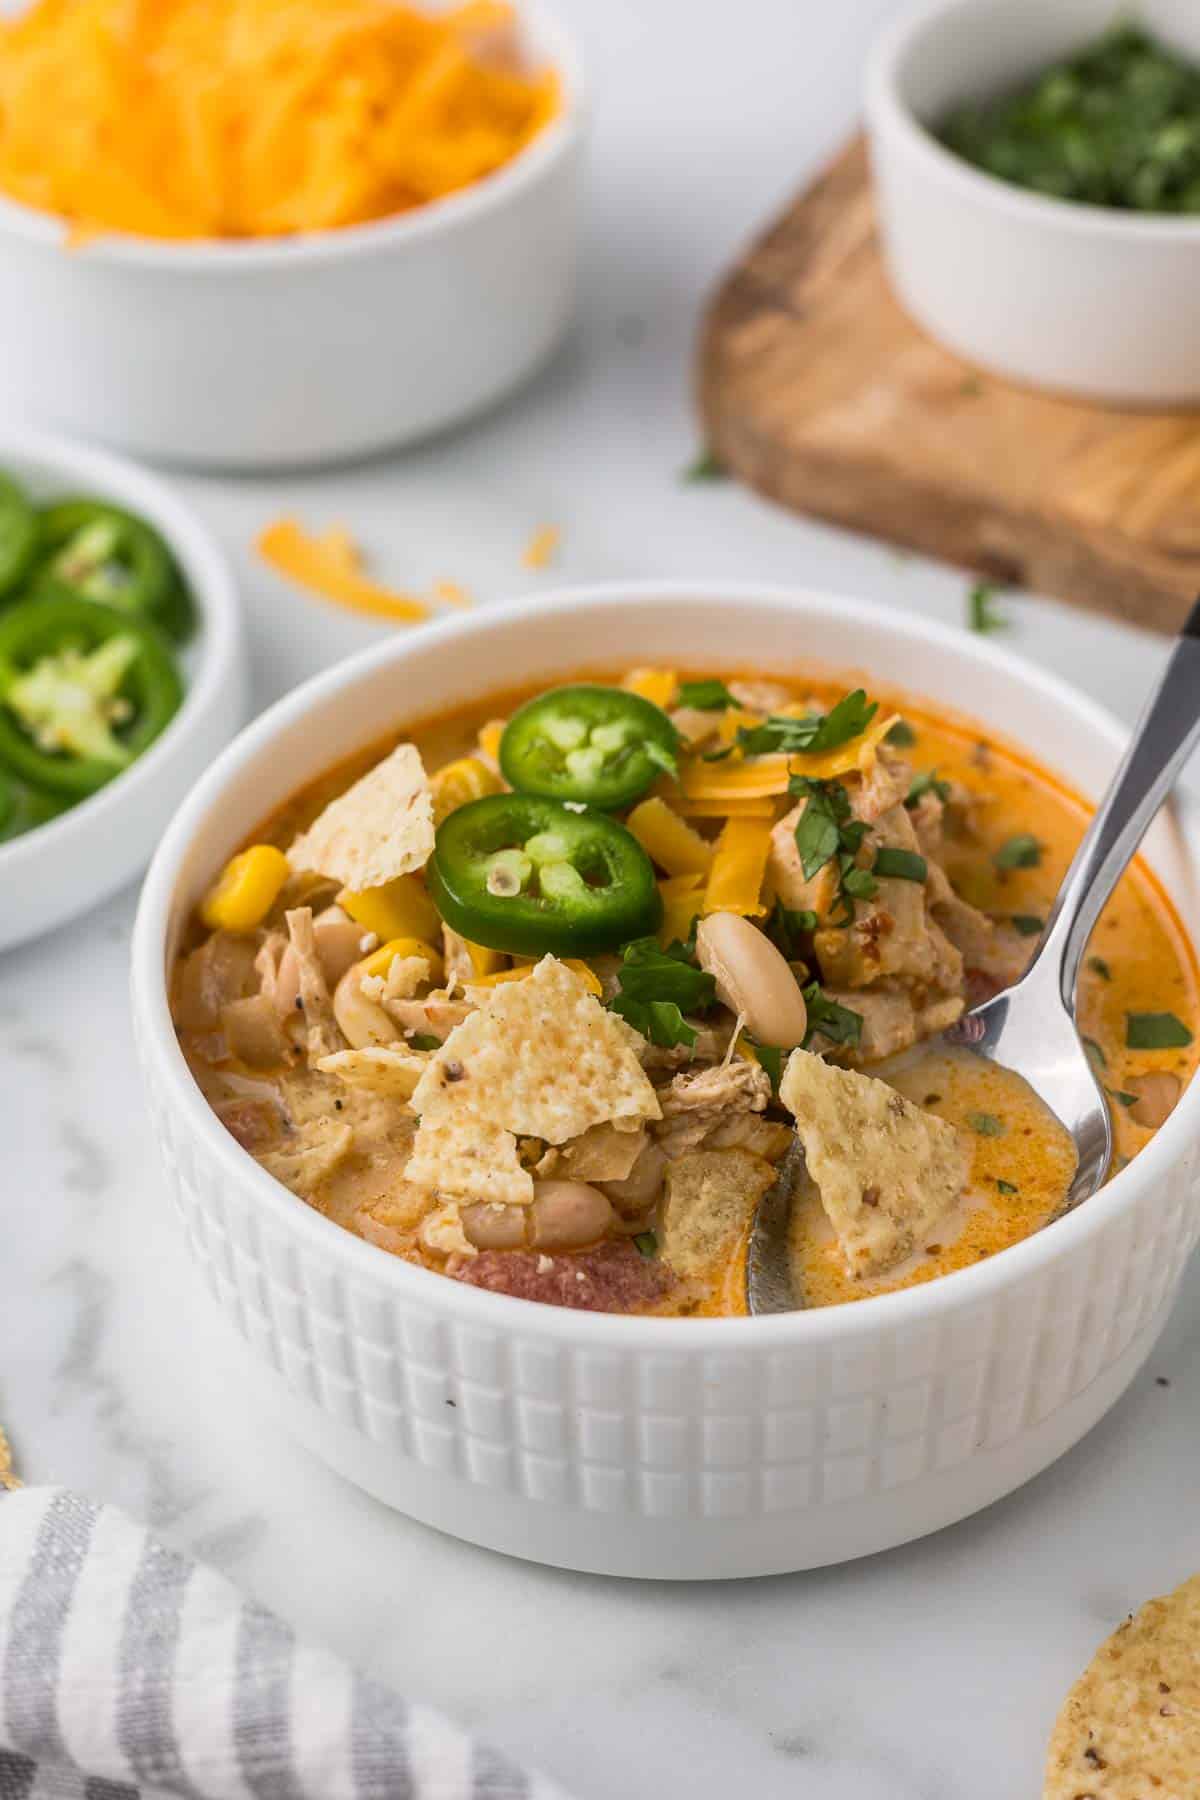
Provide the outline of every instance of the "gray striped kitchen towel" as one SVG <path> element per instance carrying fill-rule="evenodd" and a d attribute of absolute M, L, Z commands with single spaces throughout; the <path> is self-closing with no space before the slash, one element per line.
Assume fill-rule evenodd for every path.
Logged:
<path fill-rule="evenodd" d="M 33 1488 L 0 1495 L 0 1800 L 156 1800 L 167 1795 L 199 1800 L 567 1800 L 562 1791 L 470 1738 L 433 1711 L 402 1699 L 313 1645 L 303 1644 L 277 1617 L 241 1596 L 223 1577 L 164 1546 L 114 1508 L 99 1506 L 63 1489 Z"/>

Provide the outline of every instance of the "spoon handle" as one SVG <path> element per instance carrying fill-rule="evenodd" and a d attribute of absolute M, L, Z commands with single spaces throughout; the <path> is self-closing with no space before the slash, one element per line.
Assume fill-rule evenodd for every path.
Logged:
<path fill-rule="evenodd" d="M 1200 599 L 1187 618 L 1158 685 L 1145 706 L 1122 762 L 1074 857 L 1055 901 L 1038 958 L 1058 956 L 1060 985 L 1064 1005 L 1071 1011 L 1080 963 L 1097 920 L 1155 816 L 1200 740 Z"/>

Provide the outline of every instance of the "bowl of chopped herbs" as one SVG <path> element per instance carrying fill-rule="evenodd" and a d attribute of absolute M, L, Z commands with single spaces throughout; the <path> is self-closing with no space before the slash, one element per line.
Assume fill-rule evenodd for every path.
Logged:
<path fill-rule="evenodd" d="M 867 79 L 866 107 L 883 250 L 896 296 L 919 324 L 964 359 L 1014 381 L 1110 405 L 1170 408 L 1200 403 L 1200 339 L 1192 296 L 1200 276 L 1200 7 L 1192 0 L 1149 0 L 1132 14 L 1118 12 L 1111 0 L 929 0 L 897 21 L 875 47 Z"/>

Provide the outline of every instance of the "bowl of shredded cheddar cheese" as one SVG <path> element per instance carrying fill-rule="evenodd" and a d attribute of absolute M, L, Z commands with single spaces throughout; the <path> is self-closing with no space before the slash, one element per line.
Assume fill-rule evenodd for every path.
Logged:
<path fill-rule="evenodd" d="M 499 397 L 547 357 L 565 329 L 573 299 L 581 108 L 576 59 L 555 25 L 524 7 L 474 0 L 436 11 L 394 0 L 37 0 L 0 24 L 0 322 L 8 348 L 0 396 L 13 410 L 155 457 L 223 467 L 300 466 L 409 441 L 459 420 Z"/>

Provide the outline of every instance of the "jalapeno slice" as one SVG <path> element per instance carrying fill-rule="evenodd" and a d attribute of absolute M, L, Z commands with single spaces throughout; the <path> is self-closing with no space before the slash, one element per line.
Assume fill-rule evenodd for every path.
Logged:
<path fill-rule="evenodd" d="M 0 769 L 0 843 L 8 842 L 47 822 L 69 807 L 72 802 L 64 796 L 51 794 L 35 788 Z"/>
<path fill-rule="evenodd" d="M 71 593 L 44 591 L 0 615 L 0 768 L 47 792 L 78 799 L 90 794 L 128 766 L 162 731 L 179 707 L 183 688 L 170 653 L 152 625 Z"/>
<path fill-rule="evenodd" d="M 456 809 L 437 830 L 434 854 L 425 873 L 430 894 L 446 923 L 471 941 L 489 948 L 524 955 L 579 955 L 608 949 L 657 929 L 663 908 L 650 859 L 629 830 L 603 813 L 577 812 L 546 797 L 512 793 L 488 796 Z"/>
<path fill-rule="evenodd" d="M 666 713 L 640 696 L 620 688 L 581 684 L 551 689 L 528 702 L 512 716 L 501 738 L 498 761 L 511 787 L 526 793 L 586 803 L 609 810 L 619 810 L 635 802 L 663 772 L 675 773 L 679 737 Z"/>
<path fill-rule="evenodd" d="M 45 507 L 40 514 L 41 576 L 84 597 L 153 621 L 176 640 L 187 636 L 193 622 L 191 601 L 170 551 L 160 535 L 143 520 L 112 504 L 80 498 L 67 498 Z"/>
<path fill-rule="evenodd" d="M 8 476 L 0 473 L 0 597 L 9 595 L 20 585 L 35 560 L 39 543 L 39 523 L 34 507 L 19 485 Z"/>

